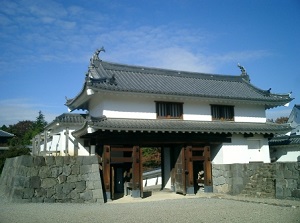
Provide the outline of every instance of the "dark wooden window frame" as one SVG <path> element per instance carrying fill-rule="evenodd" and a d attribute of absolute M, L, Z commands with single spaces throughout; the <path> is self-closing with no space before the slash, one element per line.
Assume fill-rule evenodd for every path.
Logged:
<path fill-rule="evenodd" d="M 211 110 L 212 120 L 229 121 L 234 121 L 234 106 L 230 105 L 217 105 L 213 104 L 212 106 L 211 104 Z"/>
<path fill-rule="evenodd" d="M 156 105 L 156 110 L 157 118 L 160 119 L 183 119 L 183 103 L 181 102 L 171 102 L 159 101 L 155 101 Z"/>

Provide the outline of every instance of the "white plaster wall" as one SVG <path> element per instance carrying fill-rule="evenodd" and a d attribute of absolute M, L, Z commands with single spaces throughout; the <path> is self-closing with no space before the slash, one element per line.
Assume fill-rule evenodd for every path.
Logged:
<path fill-rule="evenodd" d="M 159 98 L 149 97 L 138 95 L 119 95 L 107 94 L 95 93 L 91 99 L 89 105 L 89 113 L 94 117 L 99 117 L 103 115 L 110 118 L 123 118 L 146 119 L 156 119 L 156 108 L 155 101 L 166 101 L 183 102 L 183 118 L 184 120 L 207 121 L 212 121 L 211 112 L 211 108 L 209 102 L 204 102 L 197 100 L 167 99 L 163 99 Z M 244 104 L 238 104 L 234 106 L 235 112 L 235 122 L 256 122 L 261 123 L 266 122 L 266 117 L 265 110 L 264 106 L 260 106 Z"/>
<path fill-rule="evenodd" d="M 251 153 L 253 161 L 258 162 L 270 163 L 269 148 L 267 139 L 266 139 L 259 135 L 255 135 L 255 136 L 250 138 L 246 138 L 242 135 L 232 135 L 232 143 L 224 143 L 219 147 L 212 147 L 212 158 L 213 156 L 212 164 L 222 164 L 245 163 L 249 163 L 250 161 L 249 147 L 248 149 L 249 140 L 254 140 L 259 141 L 260 148 L 258 153 L 255 154 Z"/>
<path fill-rule="evenodd" d="M 162 175 L 164 179 L 164 183 L 163 181 L 162 183 L 165 189 L 166 188 L 170 189 L 172 188 L 171 185 L 171 157 L 170 148 L 168 147 L 164 147 L 162 151 L 163 151 L 164 163 L 164 165 L 162 169 Z"/>
<path fill-rule="evenodd" d="M 298 146 L 294 145 L 296 146 L 291 146 L 288 148 L 280 147 L 276 148 L 277 151 L 271 155 L 274 156 L 274 155 L 279 159 L 275 162 L 296 162 L 300 161 L 300 150 L 299 146 Z"/>
<path fill-rule="evenodd" d="M 263 106 L 251 105 L 246 105 L 242 104 L 240 105 L 236 105 L 234 108 L 235 116 L 234 120 L 236 121 L 234 122 L 251 122 L 262 123 L 266 122 L 266 115 L 265 110 Z"/>
<path fill-rule="evenodd" d="M 205 121 L 212 121 L 211 110 L 210 105 L 205 103 L 188 101 L 183 104 L 183 113 L 184 111 L 183 118 L 184 120 L 188 120 Z"/>
<path fill-rule="evenodd" d="M 50 133 L 53 135 L 51 140 L 50 138 L 47 143 L 47 151 L 49 155 L 58 155 L 64 156 L 67 155 L 67 153 L 65 153 L 66 145 L 66 137 L 65 133 L 66 131 L 66 127 L 62 126 L 60 126 Z M 76 155 L 83 156 L 87 156 L 89 155 L 89 151 L 85 148 L 84 149 L 83 143 L 84 143 L 82 139 L 75 139 L 72 134 L 73 131 L 75 131 L 75 127 L 69 127 L 69 133 L 68 148 L 68 155 L 72 156 Z M 44 151 L 44 143 L 42 141 L 40 148 L 40 152 Z M 58 151 L 58 153 L 53 153 L 56 151 Z M 53 152 L 52 154 L 49 154 L 49 152 Z"/>
<path fill-rule="evenodd" d="M 156 119 L 156 112 L 155 103 L 153 99 L 137 96 L 138 97 L 129 96 L 125 96 L 117 95 L 119 96 L 110 95 L 106 95 L 104 100 L 100 98 L 95 98 L 95 96 L 91 102 L 90 109 L 90 115 L 96 117 L 100 117 L 98 116 L 104 115 L 109 118 L 123 118 L 144 119 Z"/>

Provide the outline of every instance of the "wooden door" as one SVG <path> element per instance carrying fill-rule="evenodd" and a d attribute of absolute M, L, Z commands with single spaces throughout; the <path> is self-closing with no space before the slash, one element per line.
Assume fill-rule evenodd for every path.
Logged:
<path fill-rule="evenodd" d="M 175 182 L 174 184 L 176 193 L 186 194 L 186 184 L 185 167 L 185 155 L 184 148 L 181 148 L 176 161 L 174 168 Z"/>

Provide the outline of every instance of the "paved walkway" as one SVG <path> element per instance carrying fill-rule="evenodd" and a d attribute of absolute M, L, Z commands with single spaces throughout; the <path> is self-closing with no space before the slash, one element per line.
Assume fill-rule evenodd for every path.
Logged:
<path fill-rule="evenodd" d="M 176 199 L 191 199 L 208 198 L 232 200 L 246 202 L 264 204 L 279 206 L 286 207 L 292 207 L 299 208 L 300 210 L 300 200 L 277 199 L 265 198 L 258 198 L 239 196 L 234 196 L 225 194 L 209 193 L 200 192 L 195 195 L 186 195 L 186 196 L 169 191 L 163 191 L 155 190 L 153 191 L 144 193 L 145 198 L 133 198 L 129 196 L 126 196 L 121 198 L 117 200 L 112 201 L 112 203 L 121 203 L 144 202 L 149 202 L 165 200 Z"/>

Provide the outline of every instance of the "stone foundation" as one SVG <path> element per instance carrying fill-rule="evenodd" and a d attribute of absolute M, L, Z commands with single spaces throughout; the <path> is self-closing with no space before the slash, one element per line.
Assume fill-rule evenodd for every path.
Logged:
<path fill-rule="evenodd" d="M 50 156 L 44 157 L 21 156 L 7 159 L 0 179 L 0 190 L 3 196 L 7 198 L 9 201 L 18 202 L 61 202 L 84 203 L 95 202 L 104 203 L 103 193 L 99 169 L 98 160 L 96 156 L 69 157 L 71 156 L 59 157 Z"/>
<path fill-rule="evenodd" d="M 300 162 L 292 162 L 288 163 L 274 163 L 270 164 L 266 163 L 234 164 L 212 164 L 213 186 L 213 191 L 217 193 L 226 193 L 234 195 L 240 194 L 245 196 L 256 197 L 262 197 L 286 199 L 300 199 Z"/>

